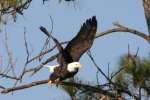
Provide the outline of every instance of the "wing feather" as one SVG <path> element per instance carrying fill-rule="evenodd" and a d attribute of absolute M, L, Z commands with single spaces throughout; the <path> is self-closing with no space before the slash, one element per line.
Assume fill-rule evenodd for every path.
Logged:
<path fill-rule="evenodd" d="M 83 54 L 91 47 L 95 38 L 97 27 L 97 21 L 95 16 L 93 16 L 93 17 L 87 20 L 86 21 L 81 27 L 79 32 L 78 32 L 77 36 L 74 37 L 68 44 L 65 49 L 65 53 L 70 56 L 70 57 L 66 57 L 69 58 L 71 57 L 74 62 L 75 61 L 79 61 L 79 60 L 82 55 Z"/>

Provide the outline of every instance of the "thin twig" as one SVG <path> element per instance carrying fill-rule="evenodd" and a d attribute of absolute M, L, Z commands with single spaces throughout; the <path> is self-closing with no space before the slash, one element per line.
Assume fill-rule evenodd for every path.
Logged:
<path fill-rule="evenodd" d="M 100 85 L 99 80 L 99 71 L 97 71 L 96 74 L 96 80 L 98 85 Z"/>
<path fill-rule="evenodd" d="M 110 79 L 112 79 L 116 76 L 122 71 L 126 68 L 124 67 L 120 68 L 117 72 L 116 71 L 113 75 L 112 74 Z"/>
<path fill-rule="evenodd" d="M 110 78 L 110 63 L 108 63 L 108 66 L 107 77 Z"/>
<path fill-rule="evenodd" d="M 52 51 L 56 48 L 56 45 L 53 46 L 53 47 L 44 51 L 40 53 L 36 56 L 30 59 L 28 62 L 29 63 L 37 59 L 41 56 L 43 56 Z M 61 45 L 68 43 L 70 41 L 64 41 L 66 42 L 61 42 Z"/>
<path fill-rule="evenodd" d="M 99 67 L 96 63 L 89 49 L 87 53 L 93 63 L 99 72 L 110 82 L 109 76 L 108 78 L 107 76 Z"/>
<path fill-rule="evenodd" d="M 42 66 L 56 59 L 59 54 L 60 53 L 56 54 L 47 59 L 46 61 L 42 62 L 42 64 L 38 65 L 34 68 L 29 69 L 25 71 L 25 73 L 28 72 L 32 72 L 32 76 L 33 75 L 37 72 L 42 68 L 44 67 Z"/>
<path fill-rule="evenodd" d="M 9 63 L 11 68 L 10 69 L 12 72 L 13 76 L 15 76 L 16 78 L 15 69 L 15 65 L 13 57 L 13 54 L 11 48 L 9 47 L 8 40 L 8 35 L 5 29 L 5 45 L 7 53 L 8 59 L 9 62 L 7 63 Z M 9 71 L 8 69 L 7 74 Z"/>
<path fill-rule="evenodd" d="M 0 73 L 1 78 L 2 77 L 11 79 L 16 80 L 20 80 L 20 79 L 16 77 L 10 76 L 9 75 Z"/>
<path fill-rule="evenodd" d="M 42 49 L 40 53 L 44 52 L 42 51 L 48 48 L 47 47 L 49 43 L 50 39 L 50 35 L 52 34 L 53 28 L 53 20 L 51 16 L 50 15 L 51 27 L 52 25 L 51 30 L 49 33 L 46 28 L 40 27 L 40 29 L 47 37 L 47 38 Z M 42 56 L 40 56 L 39 59 L 40 61 L 42 58 Z M 43 54 L 43 56 L 44 56 L 44 55 Z"/>
<path fill-rule="evenodd" d="M 30 55 L 28 46 L 26 34 L 26 28 L 24 28 L 24 39 L 26 51 L 27 56 L 25 66 L 28 64 L 29 59 Z"/>
<path fill-rule="evenodd" d="M 54 32 L 53 31 L 53 26 L 54 28 L 53 24 L 54 22 L 52 16 L 50 16 L 51 26 L 52 26 L 51 29 L 50 33 Z"/>

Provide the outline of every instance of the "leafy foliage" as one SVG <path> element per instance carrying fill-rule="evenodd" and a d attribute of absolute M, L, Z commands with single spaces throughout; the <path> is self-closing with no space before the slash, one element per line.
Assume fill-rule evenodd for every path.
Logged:
<path fill-rule="evenodd" d="M 77 92 L 78 91 L 76 87 L 68 86 L 61 86 L 62 88 L 71 98 L 75 96 Z M 67 81 L 73 82 L 76 80 L 73 78 L 72 78 Z"/>
<path fill-rule="evenodd" d="M 131 55 L 125 55 L 121 57 L 119 67 L 124 69 L 116 76 L 115 81 L 123 86 L 125 86 L 129 88 L 131 89 L 129 90 L 136 88 L 136 90 L 138 86 L 139 90 L 141 88 L 145 90 L 149 95 L 150 93 L 150 57 L 146 58 L 141 58 L 137 56 Z"/>
<path fill-rule="evenodd" d="M 1 0 L 0 3 L 0 22 L 3 23 L 7 23 L 5 21 L 8 19 L 5 19 L 11 15 L 15 22 L 15 19 L 16 21 L 17 12 L 20 12 L 21 14 L 22 10 L 20 7 L 23 5 L 24 2 L 25 4 L 26 0 Z"/>
<path fill-rule="evenodd" d="M 102 95 L 98 93 L 94 93 L 90 91 L 83 91 L 79 89 L 75 88 L 77 87 L 63 85 L 60 87 L 70 96 L 71 100 L 96 100 L 102 96 Z M 66 81 L 72 82 L 74 83 L 75 82 L 80 83 L 84 83 L 86 82 L 82 82 L 84 81 L 77 79 L 71 78 Z M 87 84 L 87 82 L 85 83 Z"/>

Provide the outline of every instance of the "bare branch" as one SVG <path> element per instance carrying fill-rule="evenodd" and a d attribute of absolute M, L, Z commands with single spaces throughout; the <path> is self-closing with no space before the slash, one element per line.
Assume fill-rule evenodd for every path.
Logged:
<path fill-rule="evenodd" d="M 56 54 L 52 56 L 46 60 L 47 61 L 41 62 L 43 63 L 36 66 L 36 67 L 28 69 L 24 71 L 24 74 L 30 72 L 32 72 L 32 76 L 33 75 L 37 72 L 42 68 L 44 67 L 42 66 L 56 59 L 59 54 Z"/>
<path fill-rule="evenodd" d="M 109 29 L 103 32 L 99 33 L 97 33 L 96 38 L 106 35 L 111 34 L 109 33 L 120 32 L 127 32 L 135 35 L 140 37 L 144 39 L 149 43 L 150 43 L 150 37 L 147 35 L 141 32 L 131 28 L 129 28 L 118 23 L 114 23 L 115 27 L 116 26 L 118 27 L 116 28 Z"/>
<path fill-rule="evenodd" d="M 84 84 L 71 82 L 56 82 L 61 85 L 72 86 L 82 90 L 83 89 L 89 91 L 96 92 L 94 93 L 98 92 L 96 93 L 101 93 L 105 95 L 112 96 L 110 97 L 115 97 L 116 96 L 115 93 L 111 92 L 109 92 L 106 90 L 102 90 L 102 89 L 97 87 Z M 49 79 L 47 79 L 45 80 L 35 81 L 31 83 L 26 84 L 19 86 L 10 88 L 6 88 L 1 91 L 1 93 L 7 93 L 15 91 L 24 89 L 33 87 L 34 86 L 40 85 L 48 83 Z"/>
<path fill-rule="evenodd" d="M 40 80 L 42 81 L 37 81 L 23 85 L 15 87 L 9 88 L 7 88 L 1 91 L 1 93 L 7 93 L 15 91 L 24 89 L 33 87 L 34 86 L 35 86 L 47 83 L 49 81 L 47 80 Z"/>
<path fill-rule="evenodd" d="M 42 56 L 47 54 L 48 53 L 52 51 L 56 48 L 56 45 L 53 46 L 53 47 L 42 52 L 36 56 L 30 59 L 28 62 L 29 63 L 37 59 Z M 62 45 L 68 43 L 70 41 L 64 41 L 66 42 L 61 42 Z"/>
<path fill-rule="evenodd" d="M 10 63 L 11 70 L 13 75 L 16 76 L 15 72 L 14 68 L 15 70 L 15 65 L 12 52 L 11 48 L 9 47 L 8 40 L 8 36 L 6 30 L 5 31 L 5 45 L 7 53 L 9 63 L 8 61 L 9 65 Z M 7 73 L 9 71 L 8 69 Z"/>
<path fill-rule="evenodd" d="M 98 85 L 100 85 L 99 78 L 99 71 L 97 71 L 96 74 L 96 80 Z"/>
<path fill-rule="evenodd" d="M 106 90 L 104 90 L 100 87 L 93 86 L 85 84 L 70 82 L 65 82 L 61 81 L 63 82 L 57 82 L 57 84 L 68 86 L 70 86 L 75 87 L 82 90 L 90 91 L 95 93 L 99 93 L 110 96 L 111 97 L 116 97 L 117 96 L 115 92 Z M 45 80 L 36 81 L 22 85 L 10 88 L 6 88 L 1 91 L 1 93 L 6 93 L 13 92 L 19 90 L 30 88 L 34 86 L 36 86 L 48 83 L 49 79 L 45 79 Z M 131 96 L 132 96 L 130 92 L 122 89 L 121 92 L 125 93 Z"/>
<path fill-rule="evenodd" d="M 54 25 L 53 27 L 53 23 L 54 23 L 52 16 L 50 16 L 51 26 L 52 26 L 51 29 L 50 33 L 52 33 Z"/>
<path fill-rule="evenodd" d="M 109 79 L 110 78 L 106 76 L 106 75 L 99 67 L 96 63 L 90 51 L 90 49 L 87 53 L 93 63 L 99 72 L 110 82 L 112 81 Z"/>
<path fill-rule="evenodd" d="M 29 58 L 30 55 L 28 46 L 26 34 L 26 28 L 24 28 L 24 39 L 26 51 L 27 56 L 25 66 L 27 65 Z"/>
<path fill-rule="evenodd" d="M 5 86 L 4 88 L 1 84 L 0 87 L 1 89 L 5 89 Z"/>
<path fill-rule="evenodd" d="M 116 76 L 122 71 L 126 68 L 124 67 L 121 68 L 116 72 L 112 75 L 111 74 L 111 79 L 112 79 Z"/>
<path fill-rule="evenodd" d="M 11 76 L 9 76 L 6 74 L 4 74 L 0 73 L 1 78 L 2 77 L 11 79 L 16 80 L 21 80 L 19 78 Z"/>

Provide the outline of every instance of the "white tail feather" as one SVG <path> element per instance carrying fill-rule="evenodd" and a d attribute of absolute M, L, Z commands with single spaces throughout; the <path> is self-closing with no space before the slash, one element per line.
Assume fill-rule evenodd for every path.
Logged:
<path fill-rule="evenodd" d="M 52 65 L 54 66 L 49 65 L 45 65 L 43 66 L 49 68 L 49 70 L 52 74 L 54 72 L 54 68 L 57 67 L 59 67 L 59 65 Z"/>

